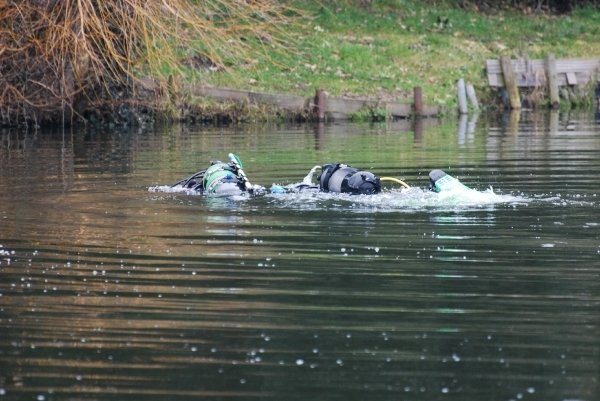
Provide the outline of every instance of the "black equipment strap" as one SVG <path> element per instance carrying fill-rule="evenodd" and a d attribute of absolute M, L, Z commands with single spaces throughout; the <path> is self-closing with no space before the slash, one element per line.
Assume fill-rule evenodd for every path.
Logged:
<path fill-rule="evenodd" d="M 341 163 L 334 162 L 328 167 L 324 177 L 322 177 L 321 181 L 323 190 L 328 191 L 329 191 L 329 180 L 332 175 L 336 171 L 341 167 Z"/>

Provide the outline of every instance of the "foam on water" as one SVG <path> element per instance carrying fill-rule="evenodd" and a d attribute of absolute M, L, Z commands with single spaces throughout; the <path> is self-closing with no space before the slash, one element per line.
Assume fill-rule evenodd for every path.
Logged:
<path fill-rule="evenodd" d="M 386 189 L 382 193 L 375 195 L 354 195 L 326 192 L 314 189 L 293 190 L 299 185 L 315 185 L 311 182 L 312 175 L 319 166 L 315 166 L 302 182 L 283 186 L 274 183 L 269 193 L 259 186 L 266 195 L 257 197 L 268 199 L 270 207 L 299 209 L 304 210 L 334 210 L 358 212 L 387 212 L 394 211 L 411 212 L 425 210 L 478 210 L 492 207 L 503 206 L 515 207 L 519 205 L 527 205 L 538 202 L 548 202 L 564 206 L 590 205 L 596 203 L 574 197 L 555 194 L 539 194 L 527 195 L 522 192 L 511 194 L 496 193 L 492 187 L 480 191 L 459 186 L 439 193 L 417 187 Z M 172 187 L 167 185 L 148 187 L 148 192 L 174 194 L 184 194 L 194 196 L 201 195 L 200 192 L 179 186 Z M 231 195 L 223 197 L 236 201 L 245 201 L 253 198 L 243 195 Z"/>
<path fill-rule="evenodd" d="M 193 189 L 183 187 L 179 185 L 175 186 L 164 185 L 160 186 L 156 186 L 147 188 L 149 192 L 157 193 L 178 194 L 183 194 L 195 196 L 202 195 L 202 193 Z M 226 198 L 237 201 L 242 200 L 247 200 L 251 196 L 241 192 L 236 194 L 228 194 L 218 195 L 212 194 L 207 197 L 214 198 Z M 254 185 L 254 189 L 255 193 L 263 194 L 266 191 L 265 188 L 259 185 Z"/>
<path fill-rule="evenodd" d="M 385 190 L 381 193 L 376 195 L 354 195 L 334 193 L 327 193 L 312 189 L 295 192 L 288 192 L 281 194 L 272 194 L 266 195 L 283 208 L 316 209 L 328 209 L 333 208 L 357 211 L 412 211 L 443 207 L 452 209 L 479 208 L 491 205 L 517 203 L 522 204 L 532 201 L 522 196 L 504 195 L 494 193 L 492 188 L 482 191 L 471 190 L 458 187 L 454 190 L 438 193 L 425 189 L 412 187 L 408 189 Z"/>
<path fill-rule="evenodd" d="M 179 185 L 173 187 L 169 185 L 164 185 L 160 186 L 156 186 L 147 188 L 149 192 L 172 193 L 184 193 L 190 195 L 202 195 L 199 191 L 195 191 L 195 190 L 183 187 Z"/>

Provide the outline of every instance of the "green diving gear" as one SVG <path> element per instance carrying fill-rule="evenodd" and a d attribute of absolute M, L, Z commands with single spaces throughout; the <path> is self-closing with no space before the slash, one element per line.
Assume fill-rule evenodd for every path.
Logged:
<path fill-rule="evenodd" d="M 450 191 L 459 188 L 470 190 L 472 189 L 463 184 L 457 179 L 447 174 L 443 171 L 438 169 L 439 170 L 434 170 L 429 173 L 430 183 L 430 189 L 437 192 Z"/>
<path fill-rule="evenodd" d="M 200 171 L 185 179 L 179 181 L 171 187 L 179 186 L 201 192 L 206 195 L 219 196 L 244 195 L 254 195 L 257 188 L 251 184 L 242 169 L 242 163 L 239 157 L 231 153 L 228 155 L 230 163 L 226 163 L 219 161 L 212 161 L 210 166 L 205 170 Z"/>

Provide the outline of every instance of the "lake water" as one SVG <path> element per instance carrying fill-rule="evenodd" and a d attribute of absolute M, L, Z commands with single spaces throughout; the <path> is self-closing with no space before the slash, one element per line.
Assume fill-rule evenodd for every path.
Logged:
<path fill-rule="evenodd" d="M 591 401 L 600 400 L 600 122 L 590 114 L 539 115 L 523 113 L 518 121 L 508 116 L 443 121 L 426 120 L 414 127 L 409 120 L 377 125 L 174 127 L 146 130 L 22 132 L 0 131 L 0 400 L 149 400 L 181 399 L 342 400 L 550 400 Z M 409 191 L 389 182 L 383 195 L 354 197 L 310 192 L 245 199 L 210 198 L 167 189 L 169 184 L 207 167 L 211 159 L 226 160 L 229 152 L 237 153 L 251 182 L 267 187 L 301 182 L 313 166 L 335 161 L 406 181 Z M 429 170 L 440 168 L 478 191 L 445 196 L 427 191 Z"/>

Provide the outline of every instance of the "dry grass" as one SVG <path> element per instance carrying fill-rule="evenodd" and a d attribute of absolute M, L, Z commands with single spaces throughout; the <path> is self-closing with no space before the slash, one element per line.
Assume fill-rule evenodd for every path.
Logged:
<path fill-rule="evenodd" d="M 267 54 L 284 50 L 287 42 L 285 28 L 292 20 L 294 12 L 272 1 L 208 0 L 164 0 L 159 2 L 142 0 L 32 0 L 20 1 L 0 0 L 0 118 L 3 122 L 26 121 L 40 122 L 47 121 L 67 122 L 84 111 L 91 101 L 140 98 L 135 92 L 137 77 L 147 74 L 159 79 L 182 70 L 182 59 L 195 68 L 205 68 L 224 71 L 234 64 L 251 63 L 259 54 L 268 59 Z"/>

